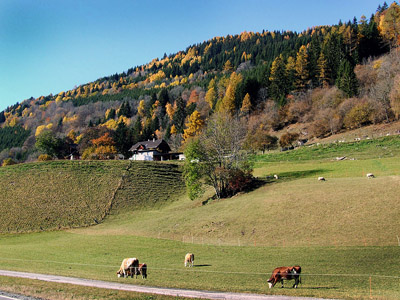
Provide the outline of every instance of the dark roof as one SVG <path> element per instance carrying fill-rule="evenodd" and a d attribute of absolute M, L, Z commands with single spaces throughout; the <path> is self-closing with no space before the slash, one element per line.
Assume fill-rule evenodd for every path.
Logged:
<path fill-rule="evenodd" d="M 168 144 L 165 140 L 161 139 L 156 140 L 142 141 L 137 143 L 130 148 L 129 151 L 137 151 L 142 145 L 143 150 L 154 150 L 159 149 L 164 150 L 161 152 L 168 152 L 171 150 Z"/>

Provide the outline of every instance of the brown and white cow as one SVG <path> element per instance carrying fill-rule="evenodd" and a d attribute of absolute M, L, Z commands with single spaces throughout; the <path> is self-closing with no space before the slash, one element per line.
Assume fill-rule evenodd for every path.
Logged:
<path fill-rule="evenodd" d="M 122 262 L 120 268 L 117 272 L 118 277 L 124 276 L 122 277 L 128 277 L 128 273 L 130 273 L 132 277 L 134 272 L 135 274 L 139 265 L 139 260 L 136 258 L 125 258 Z"/>
<path fill-rule="evenodd" d="M 274 287 L 277 282 L 281 282 L 283 289 L 283 280 L 295 280 L 295 282 L 292 288 L 297 288 L 299 283 L 300 283 L 300 279 L 301 267 L 299 266 L 293 266 L 291 267 L 279 267 L 274 269 L 272 274 L 268 281 L 267 280 L 269 287 L 270 288 Z"/>
<path fill-rule="evenodd" d="M 130 275 L 132 278 L 134 274 L 136 279 L 138 275 L 141 275 L 143 279 L 146 279 L 147 277 L 147 264 L 145 263 L 141 264 L 139 264 L 138 267 L 133 269 L 131 273 L 130 269 L 127 273 L 129 277 Z"/>
<path fill-rule="evenodd" d="M 186 268 L 187 264 L 189 264 L 189 268 L 191 265 L 193 268 L 194 260 L 194 254 L 192 253 L 188 253 L 185 255 L 185 259 L 184 264 Z"/>

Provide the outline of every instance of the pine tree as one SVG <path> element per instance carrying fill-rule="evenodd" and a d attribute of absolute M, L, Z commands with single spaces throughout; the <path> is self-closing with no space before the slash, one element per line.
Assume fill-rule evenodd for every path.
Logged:
<path fill-rule="evenodd" d="M 345 92 L 348 97 L 352 97 L 356 95 L 358 90 L 358 82 L 353 67 L 348 60 L 343 60 L 342 64 L 341 64 L 338 72 L 338 76 L 336 82 L 337 87 L 340 89 Z"/>
<path fill-rule="evenodd" d="M 270 82 L 269 91 L 272 98 L 277 101 L 286 96 L 287 92 L 286 88 L 287 88 L 286 82 L 285 69 L 285 65 L 283 59 L 283 55 L 281 54 L 273 61 L 270 73 L 269 80 Z"/>

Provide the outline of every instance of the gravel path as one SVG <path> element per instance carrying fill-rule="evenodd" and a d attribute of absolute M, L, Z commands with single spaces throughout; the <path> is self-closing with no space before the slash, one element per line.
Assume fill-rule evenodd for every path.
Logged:
<path fill-rule="evenodd" d="M 114 289 L 118 290 L 131 291 L 142 293 L 146 293 L 193 298 L 212 299 L 218 300 L 222 299 L 237 300 L 293 300 L 297 299 L 305 300 L 309 299 L 315 300 L 320 298 L 293 297 L 285 296 L 278 296 L 255 294 L 220 292 L 204 291 L 169 288 L 153 287 L 102 281 L 70 277 L 51 275 L 1 270 L 0 271 L 0 276 L 16 277 L 23 278 L 33 279 L 51 282 L 62 283 L 86 286 L 109 289 Z M 16 298 L 14 299 L 29 300 L 36 298 L 28 298 Z"/>

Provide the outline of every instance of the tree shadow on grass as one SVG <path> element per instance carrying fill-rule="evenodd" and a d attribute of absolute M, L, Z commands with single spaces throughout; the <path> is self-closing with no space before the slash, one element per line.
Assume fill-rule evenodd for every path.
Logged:
<path fill-rule="evenodd" d="M 315 169 L 311 170 L 297 171 L 278 173 L 279 178 L 278 180 L 290 181 L 298 179 L 307 178 L 317 176 L 321 176 L 322 173 L 326 173 L 332 170 L 326 169 Z M 271 181 L 278 181 L 272 177 Z"/>
<path fill-rule="evenodd" d="M 311 170 L 297 171 L 278 173 L 278 179 L 274 178 L 274 175 L 269 175 L 264 177 L 260 177 L 253 179 L 252 183 L 243 191 L 247 193 L 255 190 L 267 184 L 268 184 L 281 181 L 292 181 L 297 179 L 306 178 L 307 178 L 320 175 L 321 173 L 325 173 L 330 171 L 332 170 L 324 169 L 315 169 Z"/>

